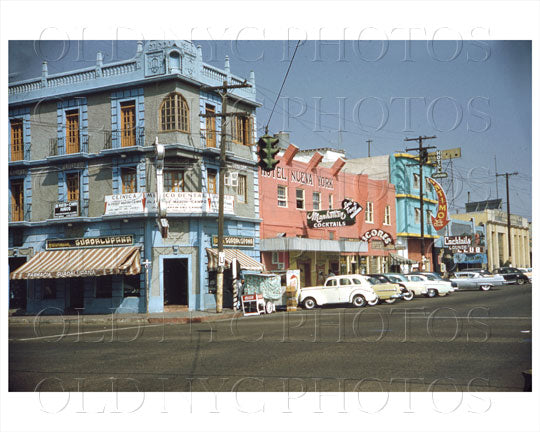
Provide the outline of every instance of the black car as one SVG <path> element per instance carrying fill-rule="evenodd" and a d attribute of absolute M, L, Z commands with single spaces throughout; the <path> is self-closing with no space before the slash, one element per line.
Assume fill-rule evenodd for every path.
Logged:
<path fill-rule="evenodd" d="M 503 267 L 494 270 L 494 274 L 499 274 L 503 276 L 507 283 L 511 284 L 514 283 L 521 285 L 525 283 L 529 283 L 529 279 L 523 272 L 516 268 L 508 267 Z"/>

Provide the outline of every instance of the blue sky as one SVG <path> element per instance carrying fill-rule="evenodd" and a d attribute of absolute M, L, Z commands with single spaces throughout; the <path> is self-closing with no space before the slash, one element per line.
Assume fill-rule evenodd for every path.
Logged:
<path fill-rule="evenodd" d="M 442 149 L 462 147 L 462 158 L 453 162 L 454 192 L 454 209 L 463 213 L 468 191 L 472 201 L 496 198 L 494 157 L 497 157 L 497 172 L 520 172 L 510 180 L 512 212 L 531 219 L 531 43 L 527 41 L 411 41 L 308 41 L 300 45 L 284 88 L 269 125 L 270 132 L 289 131 L 292 142 L 301 148 L 341 147 L 350 158 L 367 156 L 367 140 L 372 139 L 371 155 L 380 155 L 402 150 L 413 145 L 403 141 L 405 137 L 437 135 L 428 143 Z M 225 55 L 230 57 L 231 69 L 234 74 L 247 77 L 250 70 L 255 70 L 258 100 L 264 105 L 256 111 L 260 135 L 267 122 L 296 44 L 292 41 L 194 41 L 202 46 L 204 61 L 223 68 Z M 104 52 L 104 63 L 131 58 L 135 52 L 136 41 L 100 41 L 70 42 L 44 41 L 35 44 L 31 41 L 11 41 L 9 47 L 9 65 L 10 81 L 27 79 L 40 75 L 42 59 L 48 59 L 49 74 L 94 65 L 97 50 Z M 505 201 L 505 182 L 500 177 L 498 195 Z M 448 193 L 448 180 L 442 182 Z"/>

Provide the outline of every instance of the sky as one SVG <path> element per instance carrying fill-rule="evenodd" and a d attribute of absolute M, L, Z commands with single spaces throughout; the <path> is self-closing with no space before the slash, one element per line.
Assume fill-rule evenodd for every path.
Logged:
<path fill-rule="evenodd" d="M 367 157 L 367 140 L 372 140 L 371 155 L 381 155 L 416 147 L 415 143 L 406 143 L 403 139 L 421 136 L 437 136 L 425 143 L 442 150 L 461 147 L 462 158 L 442 163 L 450 178 L 440 181 L 448 194 L 451 213 L 463 212 L 470 192 L 470 201 L 501 198 L 506 211 L 506 190 L 503 176 L 496 182 L 495 173 L 519 172 L 510 178 L 511 212 L 531 219 L 532 152 L 531 107 L 531 43 L 527 41 L 312 41 L 300 43 L 268 126 L 270 133 L 289 131 L 291 141 L 301 149 L 327 147 L 343 149 L 349 158 Z M 246 78 L 253 69 L 256 78 L 257 100 L 263 105 L 257 110 L 258 136 L 263 134 L 296 47 L 296 41 L 227 41 L 204 40 L 193 42 L 202 46 L 204 62 L 223 68 L 225 56 L 229 56 L 232 73 Z M 47 60 L 49 74 L 95 65 L 96 51 L 103 51 L 104 63 L 132 58 L 135 53 L 136 41 L 9 41 L 9 81 L 18 81 L 40 76 L 42 60 Z"/>

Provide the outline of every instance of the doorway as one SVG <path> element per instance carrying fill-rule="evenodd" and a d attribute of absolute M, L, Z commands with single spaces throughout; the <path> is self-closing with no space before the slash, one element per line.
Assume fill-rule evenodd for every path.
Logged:
<path fill-rule="evenodd" d="M 309 262 L 302 262 L 298 263 L 298 265 L 299 270 L 300 268 L 301 278 L 301 286 L 304 287 L 310 286 L 312 285 L 311 272 L 311 263 Z"/>
<path fill-rule="evenodd" d="M 70 290 L 69 291 L 69 310 L 81 310 L 84 306 L 84 280 L 81 278 L 70 278 L 66 280 L 66 291 Z"/>
<path fill-rule="evenodd" d="M 26 310 L 27 300 L 27 281 L 23 279 L 24 280 L 9 280 L 9 308 L 12 309 Z M 26 263 L 26 257 L 15 257 L 13 258 L 9 258 L 9 271 L 10 273 L 14 271 Z"/>
<path fill-rule="evenodd" d="M 188 306 L 188 258 L 169 258 L 167 259 L 163 259 L 163 276 L 164 298 L 164 306 Z"/>

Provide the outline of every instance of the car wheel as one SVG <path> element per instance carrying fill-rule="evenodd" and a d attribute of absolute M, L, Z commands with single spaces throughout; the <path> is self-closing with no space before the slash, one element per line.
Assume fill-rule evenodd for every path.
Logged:
<path fill-rule="evenodd" d="M 303 308 L 309 310 L 314 309 L 316 305 L 316 301 L 312 298 L 306 298 L 303 302 Z"/>
<path fill-rule="evenodd" d="M 378 304 L 379 303 L 379 299 L 378 297 L 375 299 L 367 302 L 367 304 L 370 306 L 374 306 Z"/>
<path fill-rule="evenodd" d="M 485 291 L 489 291 L 491 287 L 490 285 L 480 285 L 480 290 Z"/>
<path fill-rule="evenodd" d="M 436 296 L 437 295 L 437 291 L 434 289 L 428 289 L 427 297 L 432 298 Z"/>
<path fill-rule="evenodd" d="M 411 290 L 406 290 L 402 297 L 403 300 L 408 301 L 412 300 L 414 297 L 414 292 Z"/>
<path fill-rule="evenodd" d="M 518 278 L 516 282 L 517 282 L 518 285 L 523 285 L 525 282 L 525 280 L 521 278 Z"/>
<path fill-rule="evenodd" d="M 274 312 L 275 311 L 275 307 L 273 302 L 269 301 L 267 301 L 265 305 L 265 310 L 266 314 L 270 314 Z"/>
<path fill-rule="evenodd" d="M 389 304 L 393 304 L 396 300 L 395 298 L 392 298 L 384 300 L 385 303 Z"/>
<path fill-rule="evenodd" d="M 352 300 L 352 304 L 356 307 L 363 307 L 366 305 L 366 301 L 362 295 L 356 295 Z"/>

